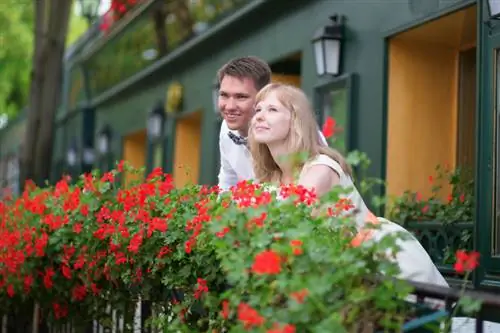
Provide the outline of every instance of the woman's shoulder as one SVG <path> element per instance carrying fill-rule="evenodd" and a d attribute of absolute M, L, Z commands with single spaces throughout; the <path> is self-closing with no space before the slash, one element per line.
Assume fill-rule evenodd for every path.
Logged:
<path fill-rule="evenodd" d="M 305 164 L 305 169 L 307 169 L 313 166 L 318 165 L 322 165 L 326 166 L 330 168 L 334 171 L 341 177 L 344 175 L 343 169 L 339 163 L 329 156 L 325 154 L 319 154 L 309 159 Z"/>

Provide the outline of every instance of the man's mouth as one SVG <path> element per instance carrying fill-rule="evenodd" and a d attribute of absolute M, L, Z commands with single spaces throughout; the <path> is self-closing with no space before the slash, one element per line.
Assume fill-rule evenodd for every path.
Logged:
<path fill-rule="evenodd" d="M 241 116 L 241 114 L 234 114 L 227 113 L 225 114 L 226 118 L 226 119 L 230 120 L 234 120 Z"/>

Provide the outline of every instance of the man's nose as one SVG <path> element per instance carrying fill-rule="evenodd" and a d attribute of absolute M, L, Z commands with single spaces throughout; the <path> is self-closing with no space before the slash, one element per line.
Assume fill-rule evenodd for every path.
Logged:
<path fill-rule="evenodd" d="M 230 110 L 235 109 L 236 109 L 237 105 L 235 99 L 231 98 L 228 98 L 226 102 L 225 108 Z"/>

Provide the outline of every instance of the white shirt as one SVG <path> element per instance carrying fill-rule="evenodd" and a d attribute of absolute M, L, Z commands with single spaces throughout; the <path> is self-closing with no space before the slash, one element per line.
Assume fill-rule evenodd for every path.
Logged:
<path fill-rule="evenodd" d="M 224 120 L 221 125 L 219 137 L 220 163 L 220 169 L 218 177 L 218 185 L 221 190 L 229 190 L 230 187 L 236 185 L 239 181 L 246 180 L 251 180 L 255 178 L 253 170 L 251 155 L 248 149 L 245 145 L 238 145 L 234 143 L 228 135 L 230 131 L 228 127 L 226 121 Z M 322 133 L 318 130 L 321 143 L 325 146 L 328 145 L 326 140 Z M 231 131 L 236 135 L 241 136 L 237 131 Z"/>
<path fill-rule="evenodd" d="M 242 180 L 249 180 L 254 179 L 254 174 L 252 164 L 251 155 L 248 149 L 245 145 L 238 145 L 234 143 L 228 135 L 230 131 L 225 120 L 224 120 L 221 125 L 219 137 L 220 160 L 220 169 L 218 177 L 219 183 L 218 185 L 221 190 L 229 190 L 230 187 L 235 185 Z M 236 131 L 231 131 L 239 136 L 240 134 Z"/>

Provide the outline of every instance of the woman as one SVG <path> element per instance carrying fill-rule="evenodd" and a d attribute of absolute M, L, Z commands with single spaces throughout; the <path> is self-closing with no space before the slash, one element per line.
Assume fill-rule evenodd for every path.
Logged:
<path fill-rule="evenodd" d="M 377 240 L 390 233 L 403 232 L 411 236 L 397 242 L 401 249 L 395 258 L 401 270 L 399 278 L 444 286 L 448 285 L 421 244 L 402 227 L 383 218 L 377 218 L 370 212 L 352 181 L 350 168 L 341 154 L 331 148 L 320 145 L 317 139 L 317 124 L 307 97 L 301 90 L 289 85 L 277 84 L 269 84 L 260 91 L 256 98 L 255 115 L 252 120 L 249 135 L 249 147 L 252 155 L 256 179 L 260 182 L 281 184 L 296 183 L 315 190 L 318 196 L 326 195 L 335 185 L 353 189 L 347 197 L 354 205 L 354 216 L 360 233 L 354 238 L 354 246 L 368 239 Z M 453 318 L 453 333 L 470 332 L 476 323 L 473 318 Z M 485 322 L 485 332 L 500 332 L 500 324 Z M 286 158 L 297 153 L 306 153 L 309 158 L 306 162 L 301 164 L 296 159 Z M 379 224 L 380 228 L 364 228 L 367 223 Z M 442 303 L 429 302 L 437 305 Z"/>
<path fill-rule="evenodd" d="M 340 153 L 328 147 L 320 146 L 317 139 L 317 124 L 308 99 L 302 91 L 292 86 L 280 84 L 269 84 L 260 91 L 256 98 L 256 113 L 252 120 L 249 136 L 249 145 L 253 160 L 256 179 L 260 182 L 281 183 L 290 183 L 295 182 L 308 188 L 314 188 L 318 196 L 326 195 L 335 185 L 353 189 L 347 197 L 354 206 L 354 217 L 360 231 L 353 241 L 355 245 L 369 239 L 376 240 L 391 232 L 408 232 L 400 226 L 387 220 L 375 217 L 369 210 L 353 184 L 351 177 L 351 170 L 344 158 Z M 413 236 L 408 239 L 399 241 L 401 249 L 396 258 L 401 270 L 400 278 L 446 286 L 448 285 L 433 263 L 426 251 Z M 285 157 L 304 152 L 310 158 L 303 164 L 297 164 L 295 160 Z M 367 223 L 373 223 L 380 224 L 380 228 L 364 228 Z"/>

